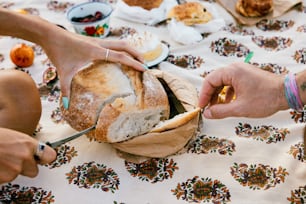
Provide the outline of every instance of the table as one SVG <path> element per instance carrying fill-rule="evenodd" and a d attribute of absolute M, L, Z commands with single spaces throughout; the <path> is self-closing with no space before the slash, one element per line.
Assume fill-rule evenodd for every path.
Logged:
<path fill-rule="evenodd" d="M 186 153 L 159 159 L 152 159 L 140 164 L 128 162 L 118 157 L 115 150 L 109 144 L 91 142 L 84 136 L 59 147 L 57 160 L 49 165 L 39 167 L 39 175 L 34 178 L 19 176 L 13 181 L 0 186 L 0 203 L 110 203 L 138 204 L 185 203 L 241 203 L 245 204 L 298 203 L 306 203 L 306 161 L 303 157 L 303 137 L 305 125 L 303 115 L 291 110 L 279 112 L 269 117 L 257 119 L 243 118 L 230 118 L 219 120 L 204 119 L 202 132 L 198 136 L 195 146 L 188 148 Z M 182 45 L 172 39 L 165 24 L 157 27 L 129 21 L 111 16 L 111 26 L 113 31 L 147 30 L 158 35 L 162 40 L 170 45 L 170 56 L 155 68 L 173 73 L 188 80 L 199 90 L 203 79 L 207 73 L 233 62 L 243 61 L 246 51 L 254 51 L 254 56 L 249 63 L 258 65 L 262 69 L 278 74 L 302 71 L 306 65 L 306 6 L 302 10 L 292 9 L 280 17 L 251 26 L 239 26 L 231 15 L 215 1 L 204 1 L 217 9 L 225 23 L 224 27 L 215 32 L 203 35 L 203 40 L 193 45 Z M 75 132 L 62 118 L 59 108 L 59 86 L 47 87 L 42 84 L 42 73 L 52 65 L 43 51 L 38 45 L 32 45 L 35 49 L 35 61 L 33 66 L 23 70 L 32 76 L 40 89 L 43 112 L 35 137 L 41 140 L 63 138 Z M 5 0 L 0 5 L 14 10 L 24 9 L 34 15 L 38 15 L 73 32 L 73 28 L 65 18 L 65 12 L 70 6 L 81 2 L 76 0 L 59 1 L 23 0 Z M 9 50 L 15 44 L 24 40 L 8 37 L 0 37 L 0 69 L 16 69 L 9 58 Z M 117 0 L 105 0 L 116 7 Z"/>

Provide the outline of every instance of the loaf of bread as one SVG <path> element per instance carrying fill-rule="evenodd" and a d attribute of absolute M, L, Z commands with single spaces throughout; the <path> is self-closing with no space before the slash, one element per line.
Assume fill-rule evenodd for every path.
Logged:
<path fill-rule="evenodd" d="M 187 81 L 170 73 L 155 69 L 153 69 L 148 71 L 166 84 L 166 85 L 171 91 L 176 97 L 178 101 L 170 101 L 169 91 L 167 92 L 169 99 L 171 112 L 176 112 L 172 117 L 167 120 L 161 121 L 149 132 L 126 141 L 115 143 L 111 143 L 113 147 L 120 151 L 120 156 L 130 161 L 137 163 L 148 158 L 161 158 L 181 152 L 184 152 L 185 148 L 196 135 L 199 127 L 200 116 L 201 116 L 198 106 L 198 96 L 197 91 L 193 85 Z M 178 105 L 174 104 L 176 103 L 181 103 Z M 184 107 L 180 107 L 181 104 Z"/>
<path fill-rule="evenodd" d="M 164 1 L 162 0 L 123 0 L 127 5 L 132 6 L 138 6 L 144 9 L 149 10 L 153 9 L 154 8 L 158 8 L 161 4 Z"/>
<path fill-rule="evenodd" d="M 200 110 L 198 107 L 198 93 L 194 86 L 187 81 L 172 74 L 155 69 L 149 70 L 144 72 L 140 72 L 128 67 L 119 64 L 99 61 L 94 63 L 78 72 L 73 78 L 71 84 L 70 104 L 68 109 L 64 109 L 61 103 L 61 110 L 64 118 L 71 127 L 79 131 L 87 128 L 97 123 L 96 128 L 87 134 L 88 138 L 101 142 L 110 143 L 126 159 L 128 154 L 129 161 L 139 157 L 162 158 L 176 153 L 183 150 L 197 132 L 200 118 Z"/>
<path fill-rule="evenodd" d="M 212 18 L 211 14 L 201 3 L 197 2 L 188 2 L 174 6 L 172 9 L 169 10 L 167 17 L 170 18 L 174 18 L 178 21 L 180 21 L 187 25 L 201 24 L 209 22 Z"/>
<path fill-rule="evenodd" d="M 96 129 L 86 135 L 97 141 L 111 143 L 123 141 L 130 139 L 136 136 L 144 134 L 148 132 L 161 121 L 168 119 L 170 110 L 167 95 L 161 84 L 156 77 L 148 72 L 140 72 L 128 67 L 113 63 L 108 63 L 100 61 L 95 63 L 76 74 L 71 82 L 70 107 L 66 110 L 62 108 L 64 119 L 75 129 L 79 131 L 87 128 L 97 123 Z"/>
<path fill-rule="evenodd" d="M 242 15 L 242 16 L 249 17 L 261 17 L 266 15 L 273 11 L 273 0 L 238 0 L 236 3 L 236 11 Z"/>

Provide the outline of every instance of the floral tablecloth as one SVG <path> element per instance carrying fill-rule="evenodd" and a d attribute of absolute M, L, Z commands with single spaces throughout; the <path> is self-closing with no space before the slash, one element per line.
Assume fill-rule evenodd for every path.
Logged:
<path fill-rule="evenodd" d="M 269 117 L 260 119 L 230 118 L 219 120 L 204 119 L 202 132 L 198 135 L 194 144 L 188 148 L 186 153 L 161 159 L 152 159 L 139 164 L 126 161 L 118 156 L 115 150 L 109 144 L 90 142 L 85 135 L 58 148 L 58 158 L 52 164 L 40 167 L 39 175 L 33 179 L 21 176 L 12 182 L 0 185 L 0 203 L 54 203 L 58 204 L 79 203 L 169 204 L 176 203 L 240 203 L 245 204 L 306 203 L 306 160 L 303 156 L 304 152 L 303 136 L 305 124 L 303 120 L 304 115 L 291 110 L 279 112 Z M 204 2 L 216 9 L 225 23 L 223 27 L 213 33 L 202 33 L 203 39 L 195 44 L 185 45 L 172 40 L 167 25 L 151 26 L 111 16 L 111 38 L 121 38 L 128 33 L 146 30 L 156 34 L 169 46 L 170 52 L 168 57 L 155 68 L 171 72 L 188 80 L 199 90 L 203 79 L 209 72 L 236 61 L 243 61 L 248 52 L 253 51 L 254 55 L 250 62 L 267 71 L 279 74 L 289 72 L 298 72 L 306 68 L 306 6 L 295 7 L 276 19 L 262 20 L 252 27 L 240 26 L 228 12 L 214 0 Z M 39 46 L 19 39 L 1 36 L 0 41 L 0 69 L 20 69 L 32 76 L 35 80 L 40 91 L 43 108 L 42 117 L 34 137 L 44 141 L 63 138 L 75 132 L 62 118 L 59 108 L 59 87 L 57 83 L 43 83 L 42 74 L 52 65 L 43 51 Z M 38 0 L 6 0 L 0 2 L 0 6 L 15 10 L 23 9 L 32 15 L 38 15 L 73 32 L 73 28 L 65 18 L 65 13 L 69 7 L 82 1 L 72 0 L 60 1 Z M 15 66 L 9 59 L 9 51 L 15 44 L 21 42 L 31 45 L 35 51 L 35 62 L 30 68 L 22 69 Z M 115 9 L 117 4 L 116 0 L 109 1 Z"/>

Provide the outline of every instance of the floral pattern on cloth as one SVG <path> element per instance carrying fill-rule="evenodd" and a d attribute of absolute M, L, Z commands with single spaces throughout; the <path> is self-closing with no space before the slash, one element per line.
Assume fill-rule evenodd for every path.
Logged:
<path fill-rule="evenodd" d="M 272 73 L 279 74 L 283 74 L 288 73 L 288 69 L 286 67 L 278 65 L 279 64 L 271 63 L 259 63 L 253 62 L 255 63 L 250 63 L 266 71 L 268 71 Z"/>
<path fill-rule="evenodd" d="M 290 20 L 289 21 L 283 20 L 268 19 L 264 19 L 262 20 L 256 24 L 256 27 L 261 30 L 264 31 L 278 31 L 282 32 L 287 30 L 293 27 L 294 25 L 294 21 Z"/>
<path fill-rule="evenodd" d="M 284 141 L 286 137 L 290 132 L 288 129 L 279 129 L 270 125 L 266 125 L 256 126 L 252 127 L 250 124 L 246 123 L 242 124 L 241 122 L 236 128 L 235 126 L 237 136 L 249 138 L 253 138 L 253 139 L 261 141 L 266 141 L 267 144 L 281 142 L 279 141 Z"/>
<path fill-rule="evenodd" d="M 65 164 L 70 163 L 73 157 L 77 157 L 78 155 L 78 153 L 73 146 L 63 145 L 61 145 L 55 149 L 57 153 L 57 156 L 55 162 L 54 160 L 51 164 L 45 165 L 50 168 L 50 169 L 59 167 Z"/>
<path fill-rule="evenodd" d="M 252 41 L 257 45 L 262 48 L 263 48 L 268 51 L 279 51 L 287 48 L 291 46 L 293 40 L 289 38 L 282 37 L 276 36 L 270 37 L 258 36 L 254 36 L 253 38 L 252 36 Z"/>
<path fill-rule="evenodd" d="M 130 162 L 125 161 L 125 164 L 126 168 L 131 175 L 131 176 L 136 177 L 143 181 L 147 181 L 152 183 L 161 182 L 172 177 L 174 173 L 178 168 L 177 164 L 175 163 L 173 159 L 168 159 L 164 158 L 166 159 L 150 159 L 142 163 L 138 164 L 137 164 Z"/>
<path fill-rule="evenodd" d="M 233 152 L 235 152 L 235 145 L 232 141 L 225 139 L 220 139 L 215 137 L 204 135 L 199 135 L 192 144 L 188 146 L 187 152 L 190 153 L 203 154 L 214 153 L 218 152 L 221 155 L 232 155 Z"/>
<path fill-rule="evenodd" d="M 300 112 L 293 110 L 290 111 L 291 118 L 291 120 L 292 118 L 295 123 L 304 123 L 306 122 L 305 119 L 306 116 L 304 111 L 302 112 Z M 305 107 L 304 105 L 304 109 L 305 111 Z"/>
<path fill-rule="evenodd" d="M 306 184 L 305 186 L 301 186 L 298 188 L 291 191 L 291 197 L 288 197 L 287 200 L 292 204 L 301 204 L 305 203 L 306 197 Z"/>
<path fill-rule="evenodd" d="M 179 183 L 178 184 L 176 188 L 171 190 L 171 192 L 178 198 L 176 199 L 181 199 L 186 201 L 190 203 L 192 202 L 195 203 L 210 202 L 215 203 L 219 203 L 221 204 L 230 202 L 230 197 L 231 197 L 229 189 L 222 183 L 218 180 L 212 180 L 212 178 L 200 178 L 196 176 L 191 179 L 188 179 L 187 181 Z"/>
<path fill-rule="evenodd" d="M 230 23 L 230 24 L 224 27 L 223 30 L 231 33 L 237 35 L 247 36 L 251 35 L 249 36 L 255 35 L 254 31 L 252 30 L 239 25 L 236 25 L 232 23 Z"/>
<path fill-rule="evenodd" d="M 78 186 L 80 188 L 84 188 L 88 189 L 91 188 L 95 188 L 100 189 L 107 192 L 109 191 L 113 193 L 117 190 L 119 189 L 119 185 L 120 183 L 118 175 L 112 168 L 107 168 L 107 166 L 103 164 L 96 163 L 92 161 L 92 162 L 85 163 L 81 165 L 73 167 L 73 168 L 70 172 L 66 174 L 69 184 L 73 184 Z"/>
<path fill-rule="evenodd" d="M 212 42 L 210 46 L 212 52 L 214 52 L 220 55 L 220 56 L 224 56 L 229 57 L 227 56 L 245 57 L 250 51 L 247 47 L 242 44 L 239 43 L 235 40 L 224 37 Z"/>
<path fill-rule="evenodd" d="M 298 32 L 306 33 L 306 24 L 304 25 L 299 26 L 296 30 Z"/>
<path fill-rule="evenodd" d="M 52 11 L 58 12 L 62 12 L 62 13 L 66 12 L 68 8 L 74 5 L 75 4 L 67 1 L 65 3 L 65 1 L 63 2 L 55 0 L 52 0 L 47 3 L 47 8 Z"/>
<path fill-rule="evenodd" d="M 21 186 L 17 184 L 8 183 L 0 188 L 0 203 L 9 203 L 14 204 L 12 203 L 29 204 L 47 204 L 54 203 L 54 196 L 51 191 L 47 191 L 41 188 L 35 187 L 31 187 Z"/>
<path fill-rule="evenodd" d="M 266 190 L 270 188 L 274 187 L 278 184 L 286 182 L 285 181 L 285 177 L 289 175 L 285 168 L 279 167 L 278 168 L 270 167 L 269 165 L 259 164 L 253 164 L 249 165 L 244 163 L 237 164 L 239 163 L 234 163 L 234 164 L 231 168 L 230 166 L 231 172 L 231 174 L 235 180 L 239 182 L 242 186 L 246 186 L 253 190 Z"/>
<path fill-rule="evenodd" d="M 195 69 L 200 68 L 200 66 L 204 63 L 204 59 L 203 59 L 200 57 L 193 56 L 191 55 L 187 55 L 175 56 L 171 54 L 167 57 L 166 61 L 171 63 L 177 66 L 188 69 Z"/>
<path fill-rule="evenodd" d="M 294 159 L 298 159 L 296 160 L 306 163 L 306 155 L 304 151 L 304 143 L 302 142 L 300 142 L 290 147 L 290 149 L 288 153 L 292 155 Z"/>
<path fill-rule="evenodd" d="M 306 64 L 306 48 L 301 48 L 303 49 L 296 50 L 293 57 L 294 59 L 297 63 Z"/>

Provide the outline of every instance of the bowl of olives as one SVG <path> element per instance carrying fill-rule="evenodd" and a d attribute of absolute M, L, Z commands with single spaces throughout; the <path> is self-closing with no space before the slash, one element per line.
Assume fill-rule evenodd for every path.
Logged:
<path fill-rule="evenodd" d="M 105 38 L 109 34 L 110 28 L 109 22 L 111 14 L 113 10 L 110 4 L 101 2 L 87 2 L 85 3 L 77 4 L 68 9 L 67 14 L 67 18 L 73 26 L 75 31 L 80 34 L 94 37 Z"/>

